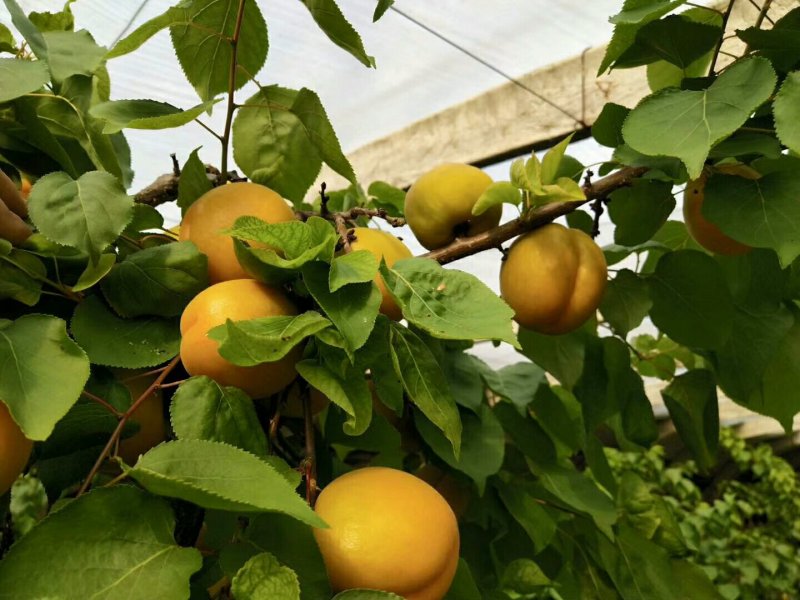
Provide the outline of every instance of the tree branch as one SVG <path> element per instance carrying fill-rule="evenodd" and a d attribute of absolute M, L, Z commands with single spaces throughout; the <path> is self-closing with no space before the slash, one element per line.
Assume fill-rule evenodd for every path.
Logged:
<path fill-rule="evenodd" d="M 496 247 L 504 242 L 521 234 L 543 226 L 593 200 L 605 197 L 616 189 L 630 185 L 632 181 L 645 173 L 648 169 L 644 167 L 626 167 L 601 179 L 583 188 L 587 200 L 574 202 L 553 202 L 532 210 L 519 218 L 482 233 L 470 237 L 458 238 L 447 246 L 421 255 L 422 258 L 431 258 L 443 265 L 473 254 Z"/>
<path fill-rule="evenodd" d="M 238 45 L 244 13 L 245 4 L 245 0 L 239 0 L 237 15 L 233 34 L 230 40 L 232 50 L 229 77 L 226 119 L 224 129 L 220 140 L 222 147 L 221 166 L 223 184 L 228 178 L 227 168 L 229 146 L 233 114 L 236 107 L 234 100 L 234 96 L 236 85 L 236 78 L 238 58 Z"/>
<path fill-rule="evenodd" d="M 730 0 L 727 8 L 723 15 L 722 30 L 721 29 L 720 39 L 715 49 L 709 69 L 709 75 L 714 75 L 717 61 L 719 57 L 724 41 L 724 35 L 726 31 L 728 22 L 736 0 Z"/>

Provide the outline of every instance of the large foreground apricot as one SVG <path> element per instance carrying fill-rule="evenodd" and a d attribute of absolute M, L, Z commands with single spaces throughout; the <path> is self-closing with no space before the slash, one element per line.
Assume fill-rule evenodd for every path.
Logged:
<path fill-rule="evenodd" d="M 238 182 L 213 188 L 194 202 L 187 211 L 180 225 L 179 237 L 181 241 L 189 240 L 195 243 L 201 252 L 207 255 L 209 278 L 212 283 L 249 277 L 239 263 L 236 257 L 232 238 L 220 232 L 233 226 L 236 219 L 242 216 L 254 216 L 270 223 L 289 221 L 295 218 L 294 212 L 279 194 L 267 187 L 249 182 Z"/>
<path fill-rule="evenodd" d="M 726 255 L 740 255 L 751 251 L 750 247 L 735 240 L 723 233 L 717 225 L 707 220 L 702 213 L 702 208 L 704 200 L 704 190 L 708 177 L 707 173 L 703 173 L 699 178 L 690 182 L 686 187 L 684 194 L 683 214 L 685 223 L 689 232 L 696 242 L 708 250 L 717 254 Z M 761 176 L 758 172 L 744 165 L 723 165 L 716 168 L 724 174 L 735 175 L 748 179 L 756 179 Z"/>
<path fill-rule="evenodd" d="M 404 243 L 390 233 L 375 229 L 360 227 L 354 230 L 356 239 L 351 245 L 352 250 L 369 250 L 379 261 L 383 258 L 390 268 L 396 261 L 413 257 L 412 253 Z M 402 311 L 387 289 L 379 273 L 374 280 L 382 294 L 382 300 L 380 308 L 381 313 L 396 321 L 402 319 Z"/>
<path fill-rule="evenodd" d="M 11 416 L 5 404 L 0 400 L 0 496 L 6 493 L 24 469 L 30 457 L 33 443 L 26 438 L 19 427 Z"/>
<path fill-rule="evenodd" d="M 403 471 L 379 467 L 370 467 L 353 471 L 338 478 L 324 489 L 317 500 L 315 510 L 331 528 L 314 530 L 334 591 L 356 588 L 367 588 L 393 592 L 408 600 L 441 600 L 448 591 L 456 570 L 459 554 L 459 532 L 455 515 L 443 497 L 427 483 Z"/>
<path fill-rule="evenodd" d="M 223 358 L 218 352 L 219 344 L 207 336 L 208 331 L 214 327 L 226 323 L 227 318 L 235 321 L 255 318 L 297 314 L 296 309 L 282 291 L 251 279 L 238 279 L 215 284 L 198 294 L 186 307 L 181 318 L 180 328 L 182 336 L 180 354 L 185 370 L 192 375 L 207 375 L 219 384 L 239 387 L 253 398 L 262 398 L 281 391 L 297 376 L 294 366 L 300 355 L 300 348 L 295 348 L 281 360 L 245 367 L 237 366 Z"/>
<path fill-rule="evenodd" d="M 445 163 L 419 177 L 409 190 L 405 200 L 405 217 L 414 234 L 423 246 L 431 250 L 447 245 L 459 236 L 475 235 L 496 226 L 501 218 L 502 210 L 501 205 L 495 206 L 478 216 L 472 215 L 472 209 L 480 196 L 493 181 L 484 171 L 472 166 L 464 164 Z"/>
<path fill-rule="evenodd" d="M 119 454 L 127 464 L 133 464 L 137 461 L 139 456 L 165 440 L 167 436 L 167 426 L 164 414 L 163 399 L 163 392 L 158 389 L 148 395 L 131 417 L 130 421 L 135 423 L 140 427 L 136 433 L 120 442 Z M 115 369 L 115 374 L 130 392 L 132 402 L 136 402 L 149 388 L 156 376 L 137 376 L 141 373 L 135 370 Z"/>
<path fill-rule="evenodd" d="M 523 327 L 546 334 L 562 334 L 574 330 L 587 320 L 596 310 L 602 298 L 607 282 L 607 265 L 602 251 L 586 233 L 552 223 L 520 237 L 514 242 L 501 268 L 500 281 L 501 295 L 515 312 L 515 318 Z"/>

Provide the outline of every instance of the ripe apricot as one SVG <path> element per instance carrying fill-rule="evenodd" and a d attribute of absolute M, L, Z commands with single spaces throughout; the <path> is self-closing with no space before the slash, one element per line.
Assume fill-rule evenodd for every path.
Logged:
<path fill-rule="evenodd" d="M 297 314 L 296 308 L 280 289 L 268 286 L 251 279 L 238 279 L 215 284 L 198 294 L 185 308 L 181 318 L 180 327 L 182 336 L 180 354 L 185 370 L 192 375 L 207 375 L 219 384 L 239 387 L 253 398 L 262 398 L 278 392 L 285 388 L 297 375 L 294 366 L 300 356 L 300 348 L 296 347 L 280 360 L 244 367 L 235 365 L 222 357 L 218 351 L 218 343 L 207 336 L 208 331 L 230 319 L 234 321 L 265 317 Z"/>
<path fill-rule="evenodd" d="M 242 216 L 255 216 L 269 223 L 275 223 L 294 220 L 295 216 L 293 211 L 282 197 L 276 192 L 264 186 L 248 182 L 238 182 L 217 187 L 207 192 L 195 201 L 186 212 L 180 225 L 179 240 L 194 242 L 200 251 L 208 256 L 209 279 L 211 283 L 250 277 L 237 261 L 232 238 L 220 232 L 233 226 L 236 219 Z"/>
<path fill-rule="evenodd" d="M 13 419 L 6 405 L 0 400 L 0 497 L 7 492 L 17 478 L 23 471 L 30 457 L 33 444 L 30 440 L 26 438 L 19 427 Z"/>
<path fill-rule="evenodd" d="M 337 591 L 354 588 L 365 588 L 393 592 L 408 600 L 441 600 L 448 591 L 456 570 L 459 556 L 459 532 L 456 517 L 445 499 L 430 485 L 406 472 L 382 467 L 367 467 L 350 472 L 336 479 L 321 492 L 315 507 L 316 513 L 331 527 L 314 531 L 333 589 Z"/>
<path fill-rule="evenodd" d="M 0 237 L 7 240 L 16 245 L 22 244 L 32 233 L 32 228 L 23 220 L 28 214 L 27 203 L 13 181 L 0 169 Z"/>
<path fill-rule="evenodd" d="M 478 216 L 472 215 L 472 208 L 486 188 L 492 183 L 491 177 L 478 168 L 466 164 L 444 163 L 420 176 L 410 188 L 405 198 L 405 218 L 418 240 L 425 248 L 432 250 L 447 245 L 459 236 L 474 235 L 495 227 L 499 223 L 503 207 L 496 205 Z"/>
<path fill-rule="evenodd" d="M 607 281 L 607 265 L 602 251 L 586 233 L 576 229 L 569 229 L 559 224 L 551 223 L 520 237 L 514 242 L 501 268 L 500 279 L 501 296 L 515 312 L 515 318 L 519 324 L 531 330 L 547 334 L 564 334 L 577 328 L 595 312 L 603 296 Z"/>
<path fill-rule="evenodd" d="M 140 405 L 133 415 L 130 420 L 138 425 L 139 429 L 136 433 L 120 441 L 119 454 L 127 464 L 133 464 L 137 461 L 139 456 L 165 440 L 167 436 L 167 426 L 164 414 L 163 399 L 163 392 L 158 388 L 150 394 Z M 132 402 L 136 402 L 141 395 L 146 392 L 154 380 L 154 376 L 135 376 L 141 372 L 135 370 L 115 369 L 115 375 L 126 386 L 130 393 Z"/>
<path fill-rule="evenodd" d="M 404 243 L 390 233 L 375 229 L 360 227 L 353 230 L 356 238 L 351 245 L 352 250 L 368 250 L 379 260 L 383 259 L 390 268 L 396 261 L 413 257 L 412 253 Z M 382 294 L 382 300 L 379 312 L 398 322 L 402 317 L 402 311 L 387 289 L 379 273 L 374 280 Z"/>
<path fill-rule="evenodd" d="M 695 241 L 706 249 L 717 254 L 733 256 L 744 254 L 750 251 L 750 247 L 733 239 L 722 232 L 717 225 L 707 220 L 702 213 L 705 186 L 708 179 L 708 174 L 704 172 L 698 179 L 689 182 L 684 192 L 683 214 L 686 227 Z M 756 179 L 761 176 L 758 172 L 744 165 L 721 165 L 715 169 L 725 174 L 736 175 L 748 179 Z"/>

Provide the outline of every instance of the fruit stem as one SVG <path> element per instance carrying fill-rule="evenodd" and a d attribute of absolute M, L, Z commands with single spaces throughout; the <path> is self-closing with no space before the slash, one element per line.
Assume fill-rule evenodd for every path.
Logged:
<path fill-rule="evenodd" d="M 225 125 L 221 139 L 222 150 L 221 163 L 221 183 L 224 184 L 228 178 L 228 155 L 230 138 L 233 115 L 236 105 L 234 101 L 234 96 L 236 84 L 236 77 L 238 57 L 238 43 L 242 24 L 245 5 L 245 0 L 239 0 L 237 15 L 233 34 L 229 40 L 232 48 L 228 87 L 227 109 Z"/>
<path fill-rule="evenodd" d="M 154 391 L 160 387 L 164 380 L 180 361 L 180 356 L 176 356 L 161 372 L 159 375 L 151 384 L 125 412 L 121 416 L 118 424 L 77 493 L 76 497 L 79 497 L 87 491 L 102 465 L 118 441 L 127 422 L 140 406 Z"/>

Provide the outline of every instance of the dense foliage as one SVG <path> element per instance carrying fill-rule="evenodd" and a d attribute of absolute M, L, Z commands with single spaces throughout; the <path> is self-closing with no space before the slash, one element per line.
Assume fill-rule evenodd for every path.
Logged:
<path fill-rule="evenodd" d="M 626 453 L 607 448 L 611 469 L 629 487 L 630 493 L 622 502 L 622 508 L 630 512 L 637 528 L 647 536 L 660 528 L 669 529 L 674 554 L 685 556 L 703 568 L 725 599 L 778 600 L 796 597 L 800 588 L 800 559 L 796 550 L 800 542 L 800 482 L 790 464 L 774 454 L 770 445 L 749 446 L 731 430 L 722 429 L 719 443 L 723 451 L 716 478 L 712 481 L 700 475 L 694 462 L 666 465 L 663 447 L 657 445 L 643 453 Z M 663 501 L 671 513 L 671 520 L 663 521 L 658 511 L 658 503 Z"/>
<path fill-rule="evenodd" d="M 698 490 L 684 474 L 659 469 L 657 454 L 605 455 L 606 444 L 642 454 L 658 436 L 643 376 L 663 379 L 665 404 L 700 473 L 715 465 L 720 444 L 718 388 L 745 407 L 777 419 L 788 431 L 800 407 L 799 228 L 800 220 L 800 10 L 762 8 L 749 27 L 733 31 L 727 25 L 735 0 L 722 11 L 677 0 L 627 0 L 612 21 L 616 28 L 600 70 L 646 67 L 652 92 L 634 107 L 606 104 L 591 133 L 609 152 L 609 161 L 590 170 L 568 154 L 571 135 L 544 154 L 513 162 L 508 181 L 491 183 L 468 203 L 468 220 L 425 235 L 430 254 L 393 261 L 367 250 L 352 228 L 392 224 L 430 216 L 442 203 L 422 201 L 406 214 L 405 192 L 382 182 L 359 182 L 314 91 L 262 84 L 249 99 L 234 98 L 237 90 L 260 75 L 268 54 L 267 25 L 254 0 L 183 0 L 106 50 L 74 25 L 68 2 L 61 12 L 25 14 L 14 0 L 4 0 L 18 34 L 0 26 L 0 168 L 20 184 L 34 182 L 26 206 L 12 205 L 4 191 L 0 227 L 14 222 L 14 236 L 0 242 L 0 431 L 17 431 L 0 437 L 3 469 L 19 462 L 28 473 L 1 497 L 0 600 L 114 598 L 176 600 L 202 598 L 325 600 L 335 595 L 312 531 L 326 525 L 312 507 L 318 491 L 342 474 L 364 465 L 401 468 L 435 484 L 459 518 L 460 554 L 449 600 L 536 598 L 694 600 L 758 596 L 796 587 L 796 560 L 785 548 L 797 543 L 796 480 L 777 462 L 724 437 L 723 445 L 757 484 L 727 483 L 714 504 L 698 504 Z M 273 223 L 245 214 L 226 229 L 242 269 L 264 285 L 263 314 L 204 324 L 210 363 L 246 368 L 286 361 L 293 383 L 271 396 L 252 399 L 242 388 L 191 368 L 182 341 L 209 286 L 209 260 L 188 233 L 167 230 L 155 205 L 175 201 L 185 215 L 208 191 L 230 179 L 229 153 L 244 176 L 292 201 L 298 219 Z M 195 152 L 154 188 L 134 194 L 126 128 L 167 129 L 188 124 L 212 110 L 226 110 L 219 165 L 203 165 Z M 199 103 L 185 110 L 149 99 L 111 100 L 107 62 L 139 48 L 165 28 Z M 546 231 L 567 250 L 533 273 L 515 260 L 504 301 L 473 276 L 442 264 Z M 303 2 L 326 36 L 368 68 L 375 63 L 333 0 Z M 481 341 L 512 345 L 520 361 L 496 371 L 467 351 Z M 351 183 L 348 189 L 316 195 L 310 190 L 324 162 Z M 616 242 L 599 252 L 590 239 L 607 204 Z M 336 599 L 397 599 L 385 591 L 342 591 Z M 506 202 L 520 208 L 520 218 L 495 226 Z M 685 188 L 685 222 L 668 220 Z M 655 336 L 631 336 L 647 318 L 659 330 Z M 402 575 L 408 566 L 387 556 L 387 572 Z M 519 252 L 552 250 L 520 241 Z M 460 187 L 461 175 L 431 189 Z M 375 20 L 393 3 L 380 0 Z M 563 216 L 570 231 L 548 223 Z M 556 308 L 531 305 L 551 297 Z M 315 417 L 313 395 L 324 397 Z"/>

